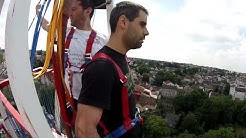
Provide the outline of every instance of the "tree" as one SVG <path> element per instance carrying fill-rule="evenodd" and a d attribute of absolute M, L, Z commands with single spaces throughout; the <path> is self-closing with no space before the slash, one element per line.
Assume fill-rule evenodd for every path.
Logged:
<path fill-rule="evenodd" d="M 203 123 L 205 132 L 206 131 L 217 127 L 220 125 L 223 125 L 228 124 L 233 122 L 233 118 L 232 117 L 234 109 L 234 103 L 229 96 L 221 95 L 220 96 L 212 97 L 209 98 L 204 101 L 204 104 L 196 111 L 200 112 L 200 123 Z"/>
<path fill-rule="evenodd" d="M 3 54 L 0 50 L 0 62 L 1 64 L 4 60 Z"/>
<path fill-rule="evenodd" d="M 201 138 L 235 138 L 235 134 L 233 128 L 229 127 L 227 128 L 221 128 L 218 130 L 209 130 L 208 132 L 201 136 Z"/>
<path fill-rule="evenodd" d="M 196 74 L 199 70 L 198 68 L 187 68 L 183 70 L 183 72 L 184 74 L 192 76 Z"/>
<path fill-rule="evenodd" d="M 7 99 L 11 104 L 14 108 L 18 110 L 16 104 L 14 100 L 14 98 L 12 94 L 12 92 L 10 86 L 6 86 L 8 87 L 4 87 L 2 90 L 3 93 Z"/>
<path fill-rule="evenodd" d="M 40 104 L 46 108 L 47 112 L 53 115 L 55 115 L 55 110 L 54 112 L 55 106 L 54 102 L 55 96 L 55 88 L 54 84 L 46 85 L 39 83 L 41 82 L 36 81 L 35 84 L 40 102 Z"/>
<path fill-rule="evenodd" d="M 145 73 L 143 73 L 142 80 L 144 82 L 150 83 L 149 82 L 149 74 Z"/>
<path fill-rule="evenodd" d="M 178 128 L 182 131 L 183 131 L 187 130 L 189 133 L 199 135 L 197 134 L 201 134 L 203 131 L 203 130 L 200 124 L 199 123 L 199 122 L 196 117 L 193 113 L 188 113 L 184 118 L 182 122 L 180 127 Z"/>
<path fill-rule="evenodd" d="M 164 80 L 165 71 L 163 70 L 159 70 L 161 71 L 158 71 L 154 79 L 153 84 L 153 85 L 158 86 L 162 86 L 162 84 Z"/>
<path fill-rule="evenodd" d="M 241 127 L 237 127 L 236 129 L 235 127 L 235 132 L 236 138 L 245 138 L 246 134 L 245 128 Z"/>
<path fill-rule="evenodd" d="M 162 86 L 163 81 L 167 81 L 168 80 L 176 84 L 181 84 L 181 77 L 177 75 L 173 72 L 171 71 L 166 71 L 166 72 L 163 70 L 159 70 L 161 71 L 158 71 L 154 79 L 153 85 L 158 86 Z"/>
<path fill-rule="evenodd" d="M 173 72 L 176 73 L 174 74 L 181 76 L 185 76 L 185 75 L 181 69 L 179 68 Z"/>
<path fill-rule="evenodd" d="M 192 92 L 186 95 L 180 95 L 176 96 L 173 102 L 173 105 L 176 113 L 185 112 L 183 113 L 188 113 L 190 111 L 192 112 L 193 111 L 202 105 L 205 99 L 207 99 L 208 95 L 204 93 L 201 89 L 194 89 Z"/>
<path fill-rule="evenodd" d="M 150 60 L 149 62 L 149 66 L 151 67 L 155 67 L 154 68 L 158 65 L 159 62 L 158 61 Z"/>
<path fill-rule="evenodd" d="M 243 126 L 246 127 L 246 100 L 242 101 L 235 101 L 235 110 L 233 114 L 234 121 Z"/>
<path fill-rule="evenodd" d="M 145 64 L 141 64 L 138 68 L 137 70 L 139 74 L 143 75 L 143 73 L 149 73 L 150 72 L 150 68 L 146 65 Z"/>
<path fill-rule="evenodd" d="M 43 55 L 43 51 L 41 50 L 37 50 L 37 55 Z"/>
<path fill-rule="evenodd" d="M 187 130 L 185 131 L 184 132 L 179 134 L 176 138 L 197 138 L 197 136 L 193 134 L 189 134 L 189 132 Z"/>
<path fill-rule="evenodd" d="M 33 65 L 34 68 L 41 67 L 44 65 L 44 61 L 43 61 L 39 59 L 35 59 L 34 62 L 34 67 Z"/>
<path fill-rule="evenodd" d="M 13 97 L 12 92 L 9 86 L 4 88 L 3 87 L 2 91 L 5 96 L 7 99 L 7 100 L 11 102 L 12 100 L 13 102 Z"/>
<path fill-rule="evenodd" d="M 143 130 L 145 138 L 152 138 L 163 137 L 170 136 L 171 132 L 171 130 L 165 122 L 163 118 L 159 116 L 154 115 L 150 115 L 146 120 L 144 124 Z"/>
<path fill-rule="evenodd" d="M 229 95 L 230 87 L 230 83 L 226 82 L 224 82 L 225 86 L 223 93 L 226 95 Z"/>
<path fill-rule="evenodd" d="M 165 117 L 165 115 L 168 109 L 167 108 L 165 105 L 166 104 L 166 100 L 161 99 L 157 99 L 157 105 L 156 110 L 157 114 L 163 117 Z"/>

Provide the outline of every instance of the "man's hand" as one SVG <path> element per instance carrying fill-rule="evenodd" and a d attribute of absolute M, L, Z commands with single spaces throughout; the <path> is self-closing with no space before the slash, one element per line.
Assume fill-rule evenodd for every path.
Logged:
<path fill-rule="evenodd" d="M 49 21 L 47 21 L 43 16 L 42 19 L 41 25 L 44 30 L 48 32 L 49 26 Z M 36 6 L 36 15 L 38 16 L 40 12 L 41 8 L 41 4 L 39 2 Z"/>
<path fill-rule="evenodd" d="M 143 92 L 147 94 L 152 98 L 157 99 L 157 96 L 152 94 L 152 91 L 148 89 L 144 89 L 144 91 Z"/>
<path fill-rule="evenodd" d="M 38 16 L 41 8 L 41 4 L 40 3 L 36 5 L 36 15 Z"/>
<path fill-rule="evenodd" d="M 138 92 L 143 92 L 145 88 L 144 87 L 139 85 L 135 85 L 134 90 Z"/>
<path fill-rule="evenodd" d="M 143 91 L 144 93 L 149 95 L 151 98 L 152 92 L 148 89 L 144 89 Z"/>

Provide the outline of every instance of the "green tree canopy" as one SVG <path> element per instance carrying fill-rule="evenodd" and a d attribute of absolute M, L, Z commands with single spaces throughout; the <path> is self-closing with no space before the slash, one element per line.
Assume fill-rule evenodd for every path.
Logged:
<path fill-rule="evenodd" d="M 0 62 L 1 64 L 4 60 L 3 54 L 4 53 L 0 52 Z"/>
<path fill-rule="evenodd" d="M 201 136 L 201 138 L 235 138 L 235 134 L 233 128 L 229 127 L 227 128 L 221 128 L 218 130 L 209 130 L 208 132 Z"/>
<path fill-rule="evenodd" d="M 246 127 L 246 100 L 242 101 L 235 101 L 235 109 L 233 117 L 234 115 L 234 121 L 243 126 Z"/>
<path fill-rule="evenodd" d="M 167 81 L 168 80 L 174 83 L 175 84 L 179 84 L 179 85 L 181 84 L 181 80 L 182 80 L 180 76 L 175 74 L 175 73 L 171 71 L 167 71 L 161 70 L 159 71 L 158 71 L 154 79 L 153 85 L 158 86 L 162 86 L 163 81 Z"/>
<path fill-rule="evenodd" d="M 196 67 L 194 68 L 185 68 L 183 71 L 183 73 L 191 76 L 195 75 L 199 70 L 200 69 Z"/>
<path fill-rule="evenodd" d="M 192 92 L 186 95 L 180 95 L 176 96 L 173 102 L 173 105 L 176 113 L 185 112 L 183 113 L 188 113 L 190 111 L 192 112 L 193 111 L 202 105 L 205 99 L 207 99 L 208 96 L 200 89 L 194 89 Z"/>
<path fill-rule="evenodd" d="M 151 115 L 145 120 L 144 127 L 144 132 L 143 130 L 145 138 L 154 138 L 170 136 L 171 132 L 170 128 L 168 126 L 165 122 L 163 118 L 161 116 Z"/>
<path fill-rule="evenodd" d="M 154 79 L 153 85 L 158 86 L 162 86 L 162 84 L 164 80 L 165 71 L 163 70 L 159 70 L 156 75 Z"/>
<path fill-rule="evenodd" d="M 150 70 L 149 66 L 145 64 L 141 64 L 137 69 L 137 72 L 141 74 L 142 76 L 143 74 L 144 73 L 149 73 L 150 71 Z"/>
<path fill-rule="evenodd" d="M 190 112 L 190 113 L 187 114 L 184 118 L 182 122 L 180 127 L 178 128 L 182 131 L 183 131 L 187 130 L 189 133 L 198 135 L 204 132 L 203 131 L 203 130 L 200 124 L 199 123 L 199 122 L 194 114 Z"/>
<path fill-rule="evenodd" d="M 230 87 L 230 83 L 226 82 L 224 82 L 225 87 L 223 92 L 225 95 L 229 95 Z"/>
<path fill-rule="evenodd" d="M 196 138 L 198 137 L 194 134 L 190 134 L 187 130 L 185 131 L 184 132 L 179 134 L 176 138 Z"/>
<path fill-rule="evenodd" d="M 229 96 L 221 95 L 220 96 L 212 97 L 205 100 L 203 105 L 196 111 L 200 112 L 200 120 L 204 125 L 204 129 L 206 130 L 213 129 L 220 125 L 223 125 L 228 124 L 233 122 L 233 118 L 232 117 L 234 109 L 234 103 L 230 97 Z"/>
<path fill-rule="evenodd" d="M 147 73 L 143 73 L 142 78 L 143 83 L 144 82 L 148 82 L 149 84 L 149 74 Z"/>

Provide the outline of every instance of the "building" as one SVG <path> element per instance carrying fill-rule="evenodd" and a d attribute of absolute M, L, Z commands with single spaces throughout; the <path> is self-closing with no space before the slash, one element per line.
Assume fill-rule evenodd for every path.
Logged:
<path fill-rule="evenodd" d="M 245 100 L 246 98 L 246 88 L 244 87 L 236 87 L 232 86 L 231 88 L 230 86 L 230 92 L 229 92 L 232 97 L 233 100 L 237 99 L 240 100 Z"/>

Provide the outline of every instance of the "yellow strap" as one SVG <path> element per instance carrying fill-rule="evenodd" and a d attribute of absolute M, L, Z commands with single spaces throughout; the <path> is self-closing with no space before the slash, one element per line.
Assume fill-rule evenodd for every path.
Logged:
<path fill-rule="evenodd" d="M 64 76 L 63 71 L 62 60 L 63 56 L 62 58 L 63 47 L 62 44 L 63 40 L 62 35 L 62 10 L 60 9 L 63 9 L 64 1 L 62 0 L 60 5 L 62 6 L 60 7 L 58 12 L 59 14 L 59 19 L 58 23 L 57 27 L 58 25 L 58 29 L 57 31 L 59 35 L 58 35 L 57 52 L 58 56 L 58 60 L 57 60 L 59 64 L 60 76 Z M 65 95 L 67 100 L 70 104 L 74 112 L 75 110 L 76 112 L 75 108 L 76 109 L 75 107 L 72 93 L 70 94 L 66 84 L 65 81 L 64 77 L 61 77 L 62 83 L 65 90 Z"/>
<path fill-rule="evenodd" d="M 46 50 L 46 55 L 44 65 L 41 71 L 40 70 L 34 78 L 35 79 L 39 77 L 45 73 L 49 66 L 53 51 L 54 46 L 54 42 L 56 34 L 57 24 L 58 18 L 58 14 L 57 9 L 58 11 L 59 0 L 55 0 L 54 2 L 53 9 L 53 14 L 49 28 L 47 37 Z"/>
<path fill-rule="evenodd" d="M 35 74 L 33 74 L 35 79 L 43 75 L 47 70 L 50 64 L 54 48 L 54 41 L 56 38 L 57 35 L 57 54 L 56 58 L 58 63 L 58 67 L 60 71 L 61 81 L 62 79 L 62 84 L 65 90 L 65 95 L 67 100 L 71 105 L 74 110 L 75 108 L 75 107 L 73 99 L 72 94 L 70 94 L 65 82 L 63 71 L 62 62 L 62 53 L 63 51 L 62 46 L 63 42 L 62 33 L 62 11 L 64 3 L 64 0 L 54 0 L 53 11 L 52 15 L 53 14 L 49 28 L 47 37 L 46 50 L 46 55 L 44 65 L 42 69 L 42 70 Z"/>

